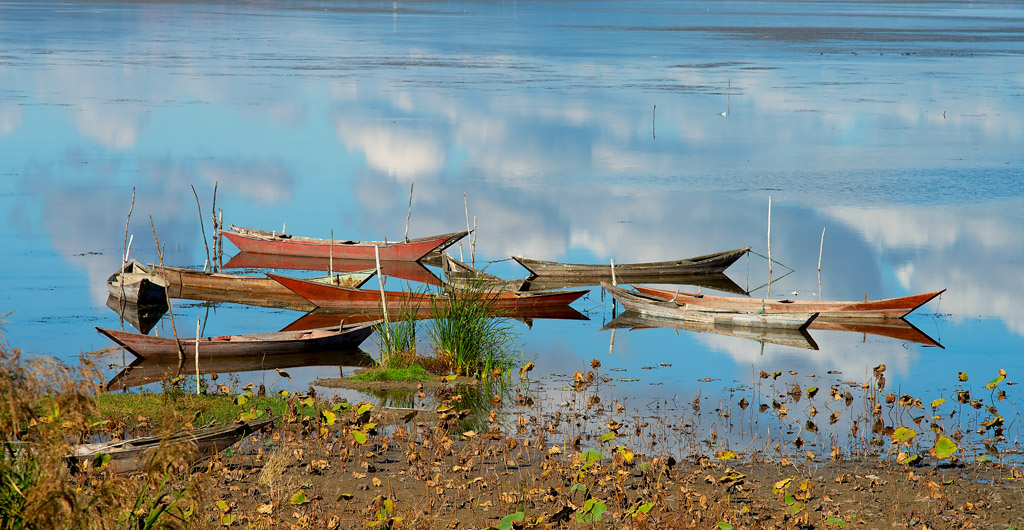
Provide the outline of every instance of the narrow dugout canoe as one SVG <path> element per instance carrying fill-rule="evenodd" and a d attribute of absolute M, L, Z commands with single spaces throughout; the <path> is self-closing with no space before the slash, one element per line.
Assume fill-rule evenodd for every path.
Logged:
<path fill-rule="evenodd" d="M 352 272 L 367 269 L 376 269 L 376 259 L 345 259 L 302 256 L 285 256 L 245 252 L 240 252 L 229 259 L 224 265 L 223 269 L 277 269 L 319 271 Z M 382 275 L 437 286 L 445 285 L 436 275 L 419 262 L 413 261 L 381 261 L 380 266 Z"/>
<path fill-rule="evenodd" d="M 382 295 L 380 291 L 357 289 L 318 284 L 298 279 L 266 273 L 272 278 L 322 309 L 342 310 L 379 309 L 382 302 Z M 487 294 L 494 310 L 503 312 L 512 309 L 546 306 L 566 306 L 590 291 L 585 289 L 572 291 L 495 291 Z M 403 310 L 421 311 L 428 310 L 445 296 L 459 296 L 458 292 L 436 293 L 384 291 L 383 299 L 391 312 L 397 316 Z"/>
<path fill-rule="evenodd" d="M 938 291 L 902 297 L 865 301 L 826 301 L 779 299 L 772 300 L 748 298 L 713 296 L 678 292 L 671 290 L 637 286 L 638 291 L 649 296 L 683 305 L 688 309 L 722 310 L 744 312 L 773 314 L 818 312 L 821 321 L 848 320 L 878 320 L 902 318 L 917 308 L 943 293 L 945 289 Z"/>
<path fill-rule="evenodd" d="M 371 334 L 374 321 L 357 324 L 288 332 L 275 332 L 198 338 L 200 364 L 209 359 L 236 356 L 271 355 L 322 352 L 355 348 Z M 196 338 L 157 337 L 96 327 L 98 331 L 137 356 L 146 359 L 177 359 L 180 353 L 190 360 L 195 354 L 197 342 Z"/>
<path fill-rule="evenodd" d="M 677 260 L 657 262 L 615 264 L 614 273 L 617 282 L 631 282 L 638 278 L 649 276 L 666 276 L 683 274 L 710 273 L 722 272 L 750 250 L 750 246 L 737 249 Z M 605 281 L 612 281 L 612 270 L 610 264 L 577 264 L 546 261 L 514 256 L 513 258 L 531 272 L 531 278 L 546 277 L 596 278 Z"/>
<path fill-rule="evenodd" d="M 267 307 L 272 307 L 307 311 L 314 308 L 309 302 L 275 281 L 265 276 L 253 276 L 200 271 L 186 268 L 152 265 L 153 270 L 163 278 L 169 296 L 175 298 L 219 302 L 230 302 Z M 359 287 L 375 274 L 374 268 L 307 279 L 314 282 L 349 287 Z"/>
<path fill-rule="evenodd" d="M 693 308 L 641 293 L 605 283 L 601 286 L 628 310 L 632 310 L 648 316 L 663 318 L 671 318 L 694 322 L 709 323 L 721 326 L 733 326 L 804 329 L 818 316 L 816 312 L 799 313 L 793 312 L 787 313 L 764 314 L 705 308 Z"/>
<path fill-rule="evenodd" d="M 445 249 L 469 233 L 464 231 L 399 241 L 368 241 L 336 240 L 296 236 L 229 225 L 231 230 L 220 232 L 242 251 L 274 255 L 303 256 L 342 259 L 375 259 L 375 248 L 379 250 L 380 261 L 417 261 L 432 251 Z"/>

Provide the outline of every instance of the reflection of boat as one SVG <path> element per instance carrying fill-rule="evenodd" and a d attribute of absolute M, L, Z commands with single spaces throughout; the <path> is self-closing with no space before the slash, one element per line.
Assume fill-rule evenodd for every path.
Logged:
<path fill-rule="evenodd" d="M 168 310 L 167 302 L 162 299 L 159 303 L 143 304 L 134 303 L 115 298 L 113 295 L 109 295 L 106 301 L 106 305 L 123 319 L 144 334 L 148 334 L 150 330 L 154 327 Z"/>
<path fill-rule="evenodd" d="M 390 308 L 395 307 L 394 313 L 398 314 L 405 309 L 415 310 L 428 309 L 445 296 L 461 296 L 458 292 L 438 293 L 384 291 L 383 296 L 380 291 L 357 289 L 318 284 L 299 279 L 284 277 L 268 273 L 266 274 L 321 308 L 343 311 L 365 309 L 378 309 L 384 299 Z M 498 290 L 483 293 L 494 310 L 544 306 L 565 306 L 586 294 L 590 290 L 562 291 L 505 291 Z"/>
<path fill-rule="evenodd" d="M 96 327 L 100 332 L 139 357 L 147 359 L 177 359 L 181 356 L 193 358 L 198 344 L 200 361 L 216 357 L 288 354 L 318 352 L 356 347 L 372 333 L 372 322 L 351 325 L 287 332 L 276 332 L 239 335 L 229 335 L 213 337 L 189 338 L 156 337 Z"/>
<path fill-rule="evenodd" d="M 709 323 L 722 326 L 772 327 L 783 328 L 804 329 L 817 317 L 817 313 L 770 313 L 764 314 L 704 308 L 692 308 L 659 298 L 608 284 L 603 282 L 602 287 L 626 308 L 650 316 L 679 319 L 687 321 Z"/>
<path fill-rule="evenodd" d="M 122 267 L 108 277 L 107 282 L 109 293 L 115 298 L 137 303 L 148 304 L 166 302 L 164 285 L 160 283 L 159 279 L 153 276 L 151 269 L 142 264 L 136 260 L 132 259 L 122 264 Z"/>
<path fill-rule="evenodd" d="M 379 258 L 383 261 L 416 261 L 435 250 L 443 250 L 469 233 L 464 231 L 400 241 L 367 241 L 335 240 L 295 236 L 267 231 L 230 226 L 232 230 L 220 232 L 242 251 L 247 252 L 295 256 L 330 257 L 346 259 L 375 259 L 375 252 L 379 250 Z"/>
<path fill-rule="evenodd" d="M 358 348 L 347 348 L 341 350 L 301 353 L 286 353 L 269 356 L 259 354 L 248 356 L 216 357 L 201 359 L 200 370 L 201 374 L 215 374 L 232 373 L 314 366 L 350 366 L 365 367 L 377 364 L 370 355 Z M 137 359 L 114 376 L 106 385 L 107 389 L 112 391 L 125 389 L 183 376 L 195 375 L 195 365 L 187 356 L 185 361 L 180 363 L 175 359 L 155 360 Z"/>
<path fill-rule="evenodd" d="M 713 296 L 685 293 L 664 289 L 660 289 L 638 286 L 637 290 L 649 296 L 679 304 L 688 309 L 722 310 L 771 314 L 775 313 L 818 312 L 821 320 L 854 320 L 861 319 L 876 320 L 901 318 L 920 306 L 941 294 L 945 290 L 902 297 L 860 302 L 856 301 L 775 300 Z"/>
<path fill-rule="evenodd" d="M 343 312 L 324 310 L 315 310 L 304 315 L 281 330 L 289 331 L 336 325 L 340 322 L 351 324 L 379 320 L 383 318 L 383 314 L 378 308 Z M 553 305 L 549 306 L 531 306 L 502 308 L 497 310 L 495 316 L 508 317 L 531 326 L 534 319 L 585 320 L 590 320 L 587 316 L 568 305 Z M 414 310 L 402 309 L 396 309 L 397 314 L 388 314 L 393 321 L 401 319 L 425 319 L 434 318 L 432 307 L 418 307 Z"/>
<path fill-rule="evenodd" d="M 346 272 L 351 272 L 376 268 L 376 263 L 372 256 L 370 260 L 337 259 L 302 256 L 281 256 L 241 251 L 224 264 L 224 269 L 277 269 Z M 381 261 L 381 275 L 439 286 L 445 285 L 435 274 L 418 262 L 402 261 Z"/>
<path fill-rule="evenodd" d="M 635 311 L 625 311 L 604 326 L 601 330 L 626 328 L 634 330 L 638 329 L 659 328 L 680 329 L 693 332 L 717 334 L 753 340 L 762 343 L 769 343 L 804 349 L 819 350 L 818 346 L 806 329 L 778 328 L 760 328 L 725 326 L 707 322 L 696 322 L 647 316 Z"/>
<path fill-rule="evenodd" d="M 843 331 L 876 335 L 895 339 L 906 342 L 914 342 L 927 346 L 944 348 L 940 343 L 903 318 L 890 319 L 874 321 L 848 321 L 844 322 L 834 321 L 824 321 L 820 318 L 812 323 L 809 328 L 815 330 Z"/>
<path fill-rule="evenodd" d="M 113 472 L 126 473 L 145 471 L 161 444 L 182 443 L 188 444 L 187 458 L 191 464 L 224 450 L 251 433 L 259 431 L 273 423 L 273 417 L 254 421 L 179 432 L 166 437 L 154 436 L 111 442 L 76 445 L 70 458 L 81 466 L 98 464 L 97 460 L 106 454 L 110 460 L 103 466 Z"/>
<path fill-rule="evenodd" d="M 672 261 L 624 264 L 615 264 L 614 268 L 615 280 L 621 282 L 642 280 L 636 279 L 650 276 L 660 276 L 686 274 L 722 272 L 748 251 L 750 247 L 737 249 Z M 590 278 L 600 281 L 612 281 L 612 269 L 610 265 L 596 264 L 571 264 L 538 260 L 515 256 L 513 258 L 531 272 L 533 278 L 548 276 L 555 277 Z"/>
<path fill-rule="evenodd" d="M 445 253 L 441 253 L 439 263 L 445 274 L 445 279 L 448 285 L 458 287 L 471 287 L 482 283 L 491 286 L 495 286 L 509 290 L 537 291 L 597 286 L 601 283 L 603 277 L 597 276 L 562 277 L 547 276 L 507 280 L 474 268 L 456 259 Z M 641 275 L 627 273 L 621 277 L 616 265 L 616 279 L 626 283 L 633 281 L 655 284 L 691 285 L 738 294 L 747 293 L 723 272 L 662 275 L 640 274 Z"/>
<path fill-rule="evenodd" d="M 165 282 L 168 295 L 175 298 L 220 302 L 231 302 L 262 306 L 301 310 L 310 310 L 313 306 L 307 301 L 273 280 L 264 276 L 254 276 L 209 272 L 177 267 L 166 267 L 153 266 Z M 310 281 L 352 287 L 357 287 L 365 283 L 375 272 L 374 268 L 308 279 Z"/>

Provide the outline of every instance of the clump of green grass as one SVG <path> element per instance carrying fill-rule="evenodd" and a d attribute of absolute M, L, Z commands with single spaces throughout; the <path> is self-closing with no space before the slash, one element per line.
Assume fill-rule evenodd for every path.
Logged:
<path fill-rule="evenodd" d="M 400 368 L 379 368 L 365 371 L 351 378 L 358 381 L 420 381 L 432 379 L 434 375 L 430 373 L 419 364 L 412 364 L 411 366 Z"/>
<path fill-rule="evenodd" d="M 425 324 L 438 358 L 449 370 L 460 375 L 474 376 L 487 373 L 496 368 L 507 369 L 516 363 L 517 333 L 509 318 L 494 317 L 496 299 L 492 290 L 482 281 L 467 287 L 449 290 L 432 303 L 432 320 Z"/>

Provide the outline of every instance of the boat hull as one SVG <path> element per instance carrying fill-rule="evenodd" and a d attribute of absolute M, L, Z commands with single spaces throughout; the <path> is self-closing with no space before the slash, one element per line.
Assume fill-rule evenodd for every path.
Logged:
<path fill-rule="evenodd" d="M 652 276 L 668 276 L 686 274 L 721 273 L 750 250 L 750 247 L 737 249 L 672 261 L 624 264 L 614 264 L 615 281 L 620 282 L 626 277 L 633 278 Z M 527 258 L 520 256 L 512 257 L 532 273 L 532 278 L 544 277 L 592 278 L 601 281 L 613 281 L 611 265 L 561 263 Z"/>
<path fill-rule="evenodd" d="M 196 355 L 197 344 L 200 365 L 205 360 L 226 357 L 242 357 L 260 355 L 269 356 L 283 354 L 311 353 L 355 348 L 372 333 L 373 321 L 356 325 L 289 332 L 279 332 L 211 337 L 185 338 L 157 337 L 96 327 L 98 331 L 142 359 L 177 359 L 181 356 L 190 359 Z"/>
<path fill-rule="evenodd" d="M 381 261 L 417 261 L 432 251 L 444 249 L 465 236 L 469 232 L 464 231 L 414 239 L 407 241 L 383 241 L 379 242 L 363 241 L 335 240 L 293 236 L 258 230 L 231 226 L 232 230 L 220 232 L 243 252 L 249 252 L 276 255 L 318 257 L 325 258 L 374 260 L 377 252 Z"/>
<path fill-rule="evenodd" d="M 608 284 L 602 284 L 602 287 L 627 309 L 652 317 L 677 319 L 720 326 L 736 326 L 770 328 L 805 329 L 817 317 L 817 313 L 801 313 L 769 314 L 698 308 L 690 308 L 668 301 Z"/>
<path fill-rule="evenodd" d="M 856 320 L 881 320 L 902 318 L 917 308 L 940 295 L 945 290 L 895 298 L 864 301 L 769 300 L 745 298 L 712 296 L 678 292 L 666 289 L 635 286 L 638 291 L 650 296 L 684 305 L 688 308 L 759 313 L 796 313 L 817 312 L 821 321 Z"/>

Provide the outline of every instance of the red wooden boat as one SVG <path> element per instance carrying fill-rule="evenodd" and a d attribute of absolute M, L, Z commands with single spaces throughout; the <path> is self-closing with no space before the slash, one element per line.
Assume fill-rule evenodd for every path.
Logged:
<path fill-rule="evenodd" d="M 341 310 L 379 310 L 382 300 L 381 291 L 359 289 L 319 284 L 303 280 L 266 273 L 272 278 L 322 309 Z M 516 308 L 567 305 L 589 292 L 589 289 L 577 290 L 539 291 L 496 291 L 486 294 L 492 299 L 493 309 L 501 311 Z M 403 310 L 428 310 L 444 296 L 458 296 L 457 293 L 433 293 L 384 291 L 384 299 L 389 310 L 394 307 L 393 314 L 398 315 Z"/>
<path fill-rule="evenodd" d="M 683 307 L 696 310 L 720 310 L 768 314 L 777 313 L 795 313 L 818 312 L 818 321 L 843 320 L 877 320 L 901 318 L 941 294 L 944 290 L 902 297 L 867 301 L 826 301 L 779 299 L 769 300 L 761 299 L 715 296 L 678 292 L 673 290 L 634 286 L 636 290 L 649 296 L 675 302 Z"/>
<path fill-rule="evenodd" d="M 337 273 L 355 272 L 365 269 L 374 269 L 376 265 L 375 259 L 345 259 L 302 256 L 285 256 L 245 252 L 240 252 L 231 258 L 224 265 L 223 269 L 274 269 L 324 271 L 332 270 Z M 381 275 L 438 286 L 444 286 L 444 282 L 418 261 L 381 261 Z"/>
<path fill-rule="evenodd" d="M 289 332 L 278 332 L 210 337 L 188 338 L 159 337 L 101 328 L 97 330 L 140 358 L 149 359 L 177 359 L 181 353 L 187 359 L 193 358 L 198 344 L 200 364 L 207 360 L 221 357 L 290 354 L 317 352 L 355 348 L 373 332 L 372 326 L 375 322 Z"/>
<path fill-rule="evenodd" d="M 351 324 L 372 321 L 383 319 L 383 314 L 379 307 L 374 309 L 350 310 L 344 312 L 320 309 L 306 313 L 281 330 L 288 331 L 332 326 L 340 323 Z M 551 305 L 549 306 L 529 306 L 500 308 L 496 309 L 495 316 L 507 317 L 524 323 L 531 327 L 534 319 L 585 320 L 590 318 L 568 305 Z M 427 306 L 413 309 L 395 308 L 397 315 L 389 314 L 391 320 L 406 319 L 426 319 L 433 318 L 433 312 L 431 307 Z M 377 295 L 379 301 L 379 291 Z"/>
<path fill-rule="evenodd" d="M 469 233 L 464 231 L 419 238 L 402 241 L 366 241 L 336 240 L 295 236 L 229 225 L 232 230 L 220 232 L 242 251 L 269 254 L 295 256 L 305 256 L 340 259 L 355 259 L 374 260 L 376 247 L 381 261 L 417 261 L 432 251 L 445 249 Z"/>

